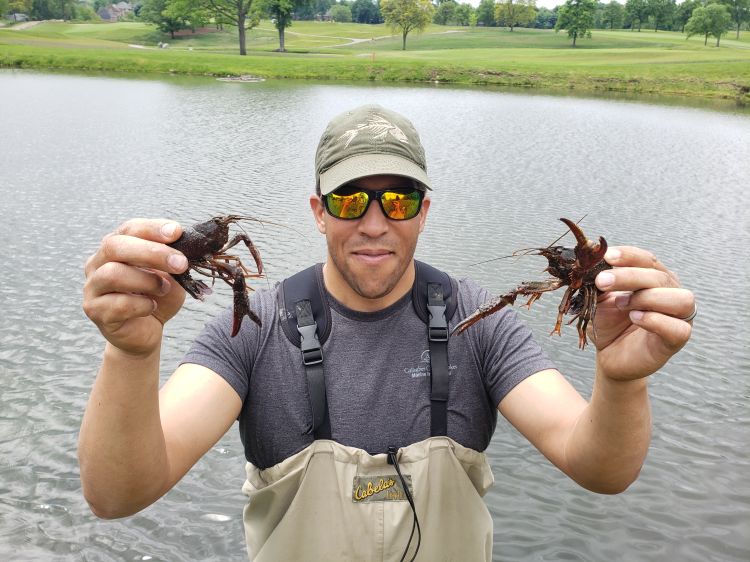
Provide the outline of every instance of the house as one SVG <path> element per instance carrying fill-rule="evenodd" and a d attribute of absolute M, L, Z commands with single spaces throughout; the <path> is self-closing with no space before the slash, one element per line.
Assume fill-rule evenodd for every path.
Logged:
<path fill-rule="evenodd" d="M 133 11 L 133 7 L 130 3 L 122 1 L 115 4 L 110 5 L 101 8 L 97 11 L 97 15 L 104 21 L 111 22 L 117 22 L 125 16 Z"/>

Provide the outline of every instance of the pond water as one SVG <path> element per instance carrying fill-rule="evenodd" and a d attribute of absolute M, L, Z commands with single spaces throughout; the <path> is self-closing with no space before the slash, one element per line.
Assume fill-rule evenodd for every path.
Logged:
<path fill-rule="evenodd" d="M 306 199 L 313 186 L 313 150 L 327 121 L 340 110 L 375 101 L 410 116 L 422 135 L 435 188 L 430 216 L 416 256 L 457 275 L 475 277 L 495 294 L 542 275 L 540 257 L 470 265 L 524 247 L 547 245 L 564 231 L 557 217 L 581 218 L 586 233 L 606 236 L 611 244 L 633 244 L 653 250 L 695 292 L 701 306 L 690 344 L 650 382 L 654 422 L 652 447 L 640 478 L 624 495 L 602 497 L 582 490 L 557 471 L 502 419 L 488 451 L 497 483 L 486 498 L 495 522 L 495 560 L 747 561 L 750 557 L 750 375 L 748 274 L 750 158 L 750 115 L 741 113 L 608 100 L 577 99 L 473 89 L 268 82 L 242 85 L 201 79 L 145 79 L 73 76 L 0 70 L 0 233 L 3 268 L 0 299 L 0 558 L 6 560 L 244 560 L 242 521 L 243 450 L 234 427 L 169 494 L 140 514 L 118 521 L 99 521 L 89 511 L 81 495 L 76 450 L 77 430 L 104 343 L 80 309 L 83 263 L 103 235 L 131 216 L 167 216 L 189 224 L 216 214 L 244 213 L 293 225 L 301 233 L 270 227 L 249 229 L 264 257 L 271 283 L 326 255 L 324 241 L 314 228 Z M 566 328 L 561 338 L 548 338 L 559 297 L 553 293 L 521 313 L 560 368 L 585 396 L 591 391 L 594 352 L 577 350 L 575 330 Z M 202 304 L 191 300 L 167 329 L 161 376 L 166 379 L 206 320 L 230 303 L 230 293 L 219 287 L 219 295 Z"/>

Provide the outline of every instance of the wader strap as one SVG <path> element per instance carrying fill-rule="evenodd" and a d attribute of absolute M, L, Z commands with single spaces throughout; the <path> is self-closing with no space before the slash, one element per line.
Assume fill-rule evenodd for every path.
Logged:
<path fill-rule="evenodd" d="M 315 439 L 330 439 L 331 433 L 329 416 L 328 415 L 322 351 L 317 334 L 317 326 L 313 316 L 311 303 L 308 299 L 295 302 L 295 310 L 297 321 L 297 327 L 301 340 L 300 347 L 302 354 L 313 417 L 312 426 L 308 433 L 314 434 Z"/>
<path fill-rule="evenodd" d="M 428 296 L 427 303 L 429 315 L 428 332 L 430 356 L 431 378 L 431 436 L 442 436 L 447 435 L 447 408 L 449 375 L 447 350 L 448 336 L 448 327 L 445 313 L 446 309 L 441 283 L 427 283 Z"/>

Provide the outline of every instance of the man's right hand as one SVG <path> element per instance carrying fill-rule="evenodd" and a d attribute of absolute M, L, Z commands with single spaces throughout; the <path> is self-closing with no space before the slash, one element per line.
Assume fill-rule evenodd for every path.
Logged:
<path fill-rule="evenodd" d="M 185 292 L 168 273 L 182 273 L 187 267 L 187 260 L 182 253 L 165 245 L 178 239 L 183 231 L 177 222 L 162 219 L 134 219 L 121 224 L 115 232 L 104 237 L 97 252 L 87 260 L 85 267 L 86 282 L 84 286 L 83 310 L 97 326 L 103 335 L 113 346 L 130 355 L 145 357 L 160 349 L 163 325 L 179 311 L 185 299 Z"/>

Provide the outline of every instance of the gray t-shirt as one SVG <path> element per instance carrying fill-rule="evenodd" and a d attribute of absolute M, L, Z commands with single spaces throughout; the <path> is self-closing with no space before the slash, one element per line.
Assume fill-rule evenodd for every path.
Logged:
<path fill-rule="evenodd" d="M 371 313 L 351 311 L 327 293 L 331 311 L 331 332 L 322 349 L 332 438 L 345 445 L 361 448 L 372 454 L 385 452 L 389 446 L 403 447 L 430 437 L 430 371 L 427 328 L 414 311 L 410 293 L 386 309 Z M 247 460 L 261 469 L 272 466 L 307 447 L 314 438 L 305 432 L 311 425 L 312 416 L 300 350 L 287 339 L 280 324 L 277 308 L 278 283 L 273 289 L 258 290 L 251 297 L 251 307 L 262 320 L 262 328 L 245 318 L 239 335 L 230 338 L 232 309 L 228 309 L 207 325 L 182 361 L 210 368 L 228 381 L 244 402 L 238 421 Z M 448 340 L 449 367 L 448 436 L 465 446 L 482 452 L 488 446 L 496 425 L 498 403 L 518 382 L 541 370 L 554 367 L 510 306 Z M 450 329 L 491 296 L 470 279 L 458 280 L 458 308 L 449 323 Z"/>

